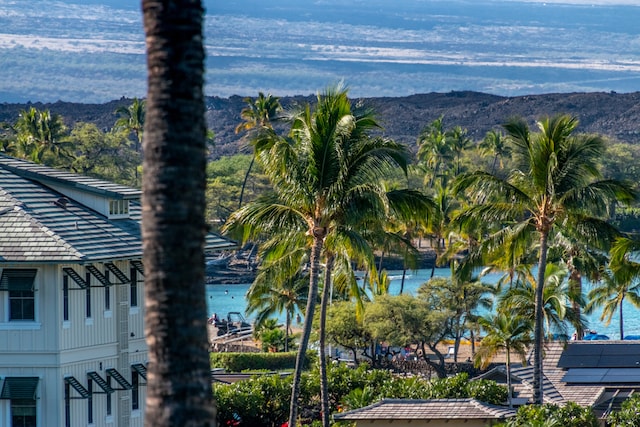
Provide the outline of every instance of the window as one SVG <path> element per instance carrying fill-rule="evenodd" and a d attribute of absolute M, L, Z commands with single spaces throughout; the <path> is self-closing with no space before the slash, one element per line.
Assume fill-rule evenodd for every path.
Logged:
<path fill-rule="evenodd" d="M 88 286 L 87 286 L 85 290 L 86 296 L 86 318 L 90 318 L 92 317 L 91 308 L 91 287 L 90 283 L 91 279 L 91 275 L 90 273 L 86 273 L 86 282 Z"/>
<path fill-rule="evenodd" d="M 132 391 L 131 389 L 132 397 L 131 401 L 132 403 L 132 410 L 138 410 L 139 408 L 139 376 L 137 372 L 136 371 L 132 371 Z"/>
<path fill-rule="evenodd" d="M 129 212 L 129 200 L 109 200 L 109 217 L 120 216 L 128 216 Z"/>
<path fill-rule="evenodd" d="M 11 399 L 11 427 L 37 427 L 36 409 L 36 400 L 26 399 Z"/>
<path fill-rule="evenodd" d="M 87 388 L 87 390 L 89 394 L 87 402 L 88 408 L 88 421 L 87 419 L 88 424 L 93 424 L 93 381 L 92 379 L 88 379 Z"/>
<path fill-rule="evenodd" d="M 106 415 L 111 417 L 112 413 L 112 393 L 106 393 Z M 111 388 L 111 377 L 107 375 L 106 380 L 107 385 Z"/>
<path fill-rule="evenodd" d="M 37 412 L 36 408 L 37 400 L 37 389 L 39 381 L 39 377 L 5 377 L 0 394 L 0 399 L 6 399 L 10 400 L 10 417 L 11 421 L 10 425 L 13 427 L 37 427 Z"/>
<path fill-rule="evenodd" d="M 0 290 L 4 291 L 8 291 L 9 307 L 8 319 L 11 321 L 35 320 L 35 302 L 34 283 L 37 269 L 3 269 L 0 278 Z"/>
<path fill-rule="evenodd" d="M 105 303 L 105 311 L 109 311 L 110 309 L 110 286 L 104 286 L 104 290 L 105 294 L 104 293 Z M 109 270 L 105 271 L 105 276 L 108 282 L 109 280 Z"/>
<path fill-rule="evenodd" d="M 65 398 L 65 427 L 70 427 L 71 425 L 71 421 L 70 400 L 70 387 L 69 383 L 65 382 L 64 394 Z"/>
<path fill-rule="evenodd" d="M 63 320 L 68 322 L 69 318 L 69 279 L 67 275 L 63 275 Z"/>
<path fill-rule="evenodd" d="M 35 296 L 33 290 L 9 290 L 9 297 L 10 304 L 9 313 L 9 320 L 15 321 L 18 320 L 35 320 Z"/>
<path fill-rule="evenodd" d="M 133 266 L 130 270 L 130 306 L 133 307 L 137 307 L 138 305 L 137 284 L 138 284 L 137 279 L 137 271 Z"/>

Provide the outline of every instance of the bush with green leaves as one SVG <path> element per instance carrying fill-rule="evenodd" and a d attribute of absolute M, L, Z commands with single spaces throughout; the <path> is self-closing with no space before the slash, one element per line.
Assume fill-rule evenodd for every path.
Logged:
<path fill-rule="evenodd" d="M 264 375 L 252 377 L 251 379 L 230 384 L 214 384 L 214 396 L 217 406 L 218 426 L 230 426 L 234 425 L 263 427 L 279 426 L 287 420 L 289 411 L 289 400 L 291 392 L 291 378 L 278 375 Z"/>
<path fill-rule="evenodd" d="M 418 377 L 399 377 L 386 370 L 370 369 L 364 364 L 353 369 L 344 364 L 328 364 L 327 371 L 330 404 L 332 413 L 363 407 L 386 398 L 420 399 L 441 398 L 461 398 L 472 397 L 488 403 L 498 404 L 506 401 L 506 388 L 488 380 L 469 381 L 468 374 L 460 374 L 454 377 L 429 381 Z M 216 384 L 213 389 L 218 406 L 218 418 L 220 426 L 231 425 L 263 427 L 279 426 L 287 420 L 288 413 L 287 409 L 291 390 L 291 377 L 282 378 L 278 375 L 267 375 L 232 384 Z M 320 419 L 320 384 L 317 363 L 313 369 L 303 374 L 301 382 L 300 404 L 298 413 L 306 424 Z"/>
<path fill-rule="evenodd" d="M 634 394 L 623 402 L 619 411 L 614 411 L 607 417 L 607 421 L 611 427 L 640 427 L 640 394 Z"/>
<path fill-rule="evenodd" d="M 210 362 L 211 368 L 222 368 L 229 372 L 236 372 L 266 370 L 270 371 L 293 370 L 295 366 L 296 352 L 280 353 L 238 353 L 212 352 L 210 355 Z M 308 352 L 305 365 L 310 366 L 316 358 L 316 353 Z"/>
<path fill-rule="evenodd" d="M 515 417 L 500 426 L 509 427 L 598 427 L 599 423 L 597 418 L 590 407 L 583 407 L 573 402 L 569 402 L 565 405 L 561 406 L 550 404 L 521 406 L 518 410 Z"/>

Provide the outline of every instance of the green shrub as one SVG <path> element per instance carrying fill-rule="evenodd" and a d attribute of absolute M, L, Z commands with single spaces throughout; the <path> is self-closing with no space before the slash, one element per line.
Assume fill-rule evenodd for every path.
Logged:
<path fill-rule="evenodd" d="M 263 375 L 252 377 L 251 379 L 231 384 L 214 384 L 214 396 L 217 406 L 218 425 L 223 426 L 233 425 L 237 422 L 239 426 L 266 427 L 279 426 L 287 420 L 289 412 L 289 402 L 291 390 L 291 376 L 283 377 L 279 375 Z"/>
<path fill-rule="evenodd" d="M 623 402 L 619 411 L 612 412 L 607 418 L 607 422 L 613 427 L 640 427 L 640 394 L 634 394 Z"/>
<path fill-rule="evenodd" d="M 563 407 L 551 404 L 521 406 L 518 410 L 515 417 L 508 421 L 505 425 L 509 427 L 598 427 L 599 423 L 591 408 L 587 407 L 582 407 L 573 402 L 569 402 Z"/>
<path fill-rule="evenodd" d="M 229 372 L 257 371 L 262 370 L 271 371 L 292 370 L 295 368 L 296 352 L 280 353 L 221 353 L 215 352 L 210 354 L 210 360 L 211 368 L 222 368 Z M 311 363 L 315 358 L 315 353 L 308 352 L 304 369 L 308 369 Z"/>

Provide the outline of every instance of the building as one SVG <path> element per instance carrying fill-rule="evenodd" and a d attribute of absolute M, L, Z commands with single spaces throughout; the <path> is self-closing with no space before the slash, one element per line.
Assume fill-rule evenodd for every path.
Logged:
<path fill-rule="evenodd" d="M 135 427 L 143 425 L 147 355 L 143 324 L 144 317 L 142 251 L 140 228 L 140 191 L 100 180 L 77 175 L 5 156 L 0 154 L 0 427 L 91 426 Z M 232 248 L 232 243 L 211 234 L 207 240 L 207 250 L 214 251 Z"/>
<path fill-rule="evenodd" d="M 422 427 L 453 427 L 457 426 L 476 427 L 490 426 L 502 422 L 515 415 L 515 410 L 481 402 L 471 398 L 464 399 L 435 399 L 423 400 L 401 399 L 386 399 L 366 407 L 335 415 L 334 419 L 338 421 L 352 421 L 356 427 L 367 426 Z"/>
<path fill-rule="evenodd" d="M 610 412 L 619 410 L 623 401 L 633 394 L 640 391 L 640 341 L 580 341 L 550 342 L 545 347 L 543 377 L 543 394 L 544 402 L 562 406 L 571 401 L 585 407 L 591 407 L 602 421 Z M 533 367 L 528 365 L 512 367 L 511 376 L 515 397 L 514 405 L 533 403 Z M 494 380 L 500 383 L 506 383 L 506 371 L 503 365 L 477 377 Z"/>

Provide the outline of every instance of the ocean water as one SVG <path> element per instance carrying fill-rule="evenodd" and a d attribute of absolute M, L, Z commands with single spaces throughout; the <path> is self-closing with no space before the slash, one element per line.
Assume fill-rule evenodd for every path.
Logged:
<path fill-rule="evenodd" d="M 209 313 L 215 313 L 223 317 L 229 312 L 240 312 L 251 321 L 251 317 L 245 313 L 246 307 L 245 295 L 251 284 L 239 284 L 237 285 L 206 285 L 206 292 L 207 304 Z M 619 312 L 615 313 L 608 327 L 600 319 L 602 311 L 598 310 L 587 317 L 588 323 L 588 328 L 595 330 L 600 334 L 608 335 L 612 339 L 619 339 Z M 624 335 L 640 335 L 640 310 L 626 301 L 623 306 L 624 324 Z M 431 273 L 431 268 L 415 271 L 408 271 L 405 280 L 404 293 L 415 294 L 421 284 L 429 280 Z M 388 273 L 391 278 L 390 294 L 397 295 L 400 291 L 402 271 L 389 271 Z M 450 277 L 450 268 L 435 268 L 434 277 Z M 484 277 L 483 281 L 494 284 L 502 274 L 491 274 Z M 589 291 L 592 284 L 585 282 L 584 289 L 585 293 Z M 285 316 L 283 312 L 279 319 L 284 323 Z"/>

